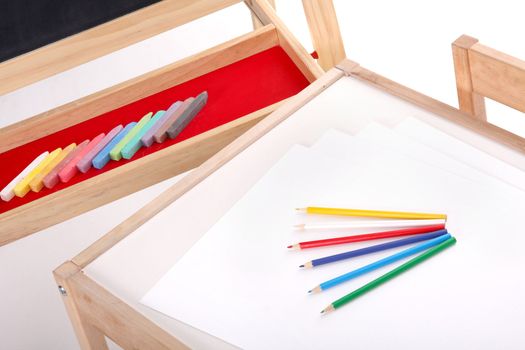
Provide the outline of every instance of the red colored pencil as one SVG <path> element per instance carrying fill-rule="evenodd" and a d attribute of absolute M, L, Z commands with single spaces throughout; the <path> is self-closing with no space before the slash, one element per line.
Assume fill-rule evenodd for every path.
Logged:
<path fill-rule="evenodd" d="M 304 249 L 327 246 L 357 242 L 372 240 L 418 234 L 426 233 L 440 230 L 445 228 L 444 223 L 439 225 L 434 225 L 389 231 L 379 232 L 357 235 L 310 241 L 308 241 L 288 246 L 287 248 L 300 249 Z"/>

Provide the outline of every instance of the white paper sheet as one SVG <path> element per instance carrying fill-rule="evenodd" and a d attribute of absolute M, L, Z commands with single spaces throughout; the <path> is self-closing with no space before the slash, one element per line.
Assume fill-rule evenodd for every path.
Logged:
<path fill-rule="evenodd" d="M 497 178 L 525 191 L 525 177 L 523 171 L 495 157 L 483 152 L 468 144 L 433 127 L 414 118 L 408 118 L 393 129 L 399 133 L 431 147 L 451 157 L 467 164 L 479 170 Z"/>
<path fill-rule="evenodd" d="M 518 348 L 525 343 L 525 278 L 521 277 L 525 259 L 521 251 L 525 240 L 520 228 L 524 203 L 509 200 L 498 184 L 483 185 L 395 153 L 356 149 L 345 153 L 343 157 L 331 157 L 321 152 L 294 147 L 172 268 L 141 301 L 148 306 L 243 348 L 255 349 L 387 348 L 394 344 L 399 348 Z M 292 208 L 312 204 L 354 207 L 404 208 L 427 212 L 446 212 L 449 216 L 448 228 L 458 239 L 458 244 L 411 271 L 329 315 L 321 317 L 318 312 L 331 302 L 394 267 L 390 266 L 318 295 L 307 295 L 306 290 L 325 280 L 392 253 L 376 254 L 312 270 L 299 270 L 296 266 L 313 258 L 360 247 L 367 244 L 289 252 L 285 245 L 328 235 L 320 232 L 296 232 L 290 228 L 298 219 Z"/>

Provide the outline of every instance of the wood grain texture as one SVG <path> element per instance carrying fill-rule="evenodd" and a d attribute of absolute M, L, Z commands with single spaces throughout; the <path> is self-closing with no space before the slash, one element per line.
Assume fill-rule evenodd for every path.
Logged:
<path fill-rule="evenodd" d="M 165 0 L 80 33 L 7 61 L 0 64 L 0 95 L 4 94 L 30 84 L 135 43 L 176 27 L 200 17 L 239 2 L 239 0 Z"/>
<path fill-rule="evenodd" d="M 288 55 L 309 81 L 312 82 L 322 76 L 324 71 L 292 34 L 282 21 L 277 15 L 275 11 L 266 0 L 245 0 L 246 3 L 264 24 L 274 24 L 277 31 L 280 46 L 285 50 Z"/>
<path fill-rule="evenodd" d="M 318 62 L 325 71 L 333 67 L 344 59 L 346 55 L 343 42 L 340 31 L 334 6 L 332 0 L 302 0 L 303 6 L 308 24 L 313 44 L 315 49 L 318 54 L 319 58 Z"/>
<path fill-rule="evenodd" d="M 476 93 L 485 96 L 525 113 L 525 61 L 523 61 L 478 43 L 472 46 L 468 51 L 472 79 L 473 89 Z"/>
<path fill-rule="evenodd" d="M 71 262 L 66 262 L 53 272 L 59 285 L 66 286 L 67 296 L 63 297 L 66 304 L 73 303 L 81 318 L 80 322 L 92 329 L 97 329 L 99 333 L 107 336 L 124 349 L 188 349 L 188 347 L 137 311 L 86 276 L 79 270 L 75 271 L 78 267 Z M 82 350 L 108 349 L 106 343 L 94 343 L 92 338 L 90 343 L 80 342 Z"/>
<path fill-rule="evenodd" d="M 284 102 L 279 102 L 223 125 L 127 164 L 31 202 L 4 213 L 0 214 L 0 246 L 8 243 L 85 212 L 172 177 L 196 167 L 213 155 L 273 111 Z"/>
<path fill-rule="evenodd" d="M 341 77 L 343 73 L 336 69 L 332 69 L 298 94 L 290 98 L 277 110 L 265 118 L 252 128 L 240 136 L 234 141 L 205 162 L 199 167 L 157 197 L 76 256 L 71 260 L 80 267 L 84 268 L 91 262 L 127 236 L 185 193 L 202 181 L 220 167 L 276 126 Z"/>
<path fill-rule="evenodd" d="M 0 129 L 0 153 L 63 129 L 140 99 L 202 75 L 275 46 L 279 43 L 275 27 L 271 24 L 257 30 L 229 41 L 177 62 L 93 94 L 33 117 Z"/>
<path fill-rule="evenodd" d="M 343 70 L 347 67 L 351 67 L 351 71 L 346 70 L 346 73 L 351 76 L 357 78 L 400 98 L 423 108 L 454 123 L 458 124 L 479 134 L 487 137 L 495 141 L 519 152 L 525 154 L 525 139 L 508 131 L 482 120 L 472 118 L 472 116 L 457 109 L 402 85 L 360 66 L 354 62 L 343 62 L 343 64 L 336 66 Z"/>
<path fill-rule="evenodd" d="M 452 49 L 456 82 L 459 106 L 460 110 L 480 120 L 486 120 L 486 114 L 484 97 L 474 91 L 471 73 L 471 67 L 469 57 L 469 49 L 478 42 L 478 40 L 469 36 L 463 35 L 452 44 Z"/>
<path fill-rule="evenodd" d="M 103 333 L 88 323 L 85 315 L 83 315 L 77 304 L 77 300 L 76 295 L 72 294 L 73 290 L 69 280 L 77 273 L 81 273 L 79 267 L 70 262 L 66 262 L 54 271 L 53 274 L 58 287 L 66 291 L 67 294 L 61 296 L 64 303 L 70 320 L 82 350 L 106 350 L 108 349 L 106 340 Z"/>
<path fill-rule="evenodd" d="M 254 29 L 257 29 L 263 26 L 265 26 L 264 25 L 254 12 L 252 10 L 251 15 L 252 21 Z M 276 8 L 275 0 L 266 0 L 275 10 Z"/>

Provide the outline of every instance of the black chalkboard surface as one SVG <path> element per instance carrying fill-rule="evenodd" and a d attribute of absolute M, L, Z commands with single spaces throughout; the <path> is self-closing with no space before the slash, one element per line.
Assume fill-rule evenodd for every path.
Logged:
<path fill-rule="evenodd" d="M 67 37 L 157 2 L 160 0 L 0 0 L 0 62 L 9 59 Z"/>

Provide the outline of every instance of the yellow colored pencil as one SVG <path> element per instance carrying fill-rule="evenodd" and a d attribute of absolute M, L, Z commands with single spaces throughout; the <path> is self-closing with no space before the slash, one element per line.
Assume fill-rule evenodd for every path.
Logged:
<path fill-rule="evenodd" d="M 316 207 L 308 207 L 304 208 L 297 208 L 298 211 L 305 212 L 308 214 L 331 215 L 341 216 L 362 217 L 386 218 L 395 219 L 446 219 L 448 215 L 444 214 L 424 213 L 390 211 L 374 210 L 351 209 Z"/>
<path fill-rule="evenodd" d="M 76 143 L 72 143 L 58 153 L 56 157 L 50 161 L 45 168 L 34 177 L 29 184 L 30 187 L 33 192 L 38 192 L 42 189 L 44 185 L 43 180 L 65 157 L 76 147 Z"/>
<path fill-rule="evenodd" d="M 40 172 L 46 168 L 48 164 L 56 158 L 56 157 L 63 149 L 59 148 L 48 154 L 49 155 L 31 171 L 21 182 L 17 184 L 13 190 L 16 196 L 20 197 L 24 197 L 30 190 L 30 183 Z"/>

